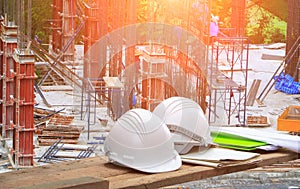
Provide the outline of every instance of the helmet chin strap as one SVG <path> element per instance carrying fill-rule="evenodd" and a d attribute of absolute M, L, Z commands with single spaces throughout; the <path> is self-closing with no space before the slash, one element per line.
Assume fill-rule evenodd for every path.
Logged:
<path fill-rule="evenodd" d="M 184 128 L 176 125 L 167 124 L 167 126 L 171 132 L 175 133 L 179 133 L 192 139 L 200 143 L 201 146 L 207 146 L 208 144 L 205 139 L 205 138 L 199 135 Z"/>

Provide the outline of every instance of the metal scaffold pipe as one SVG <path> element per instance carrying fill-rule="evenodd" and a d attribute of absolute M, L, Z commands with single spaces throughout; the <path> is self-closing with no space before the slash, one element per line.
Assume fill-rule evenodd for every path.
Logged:
<path fill-rule="evenodd" d="M 32 16 L 31 10 L 32 6 L 32 0 L 28 0 L 27 3 L 27 7 L 25 7 L 25 1 L 23 0 L 21 1 L 16 1 L 16 22 L 18 26 L 18 37 L 17 35 L 18 42 L 17 47 L 20 52 L 22 52 L 29 49 L 30 47 L 31 36 Z M 26 16 L 27 16 L 27 20 L 26 21 Z M 24 13 L 27 13 L 27 15 L 26 14 Z M 27 39 L 26 37 L 27 35 Z"/>
<path fill-rule="evenodd" d="M 28 46 L 30 46 L 29 43 L 31 41 L 32 31 L 32 11 L 26 11 L 28 12 L 27 21 L 27 38 L 28 44 L 27 49 L 31 48 Z M 32 10 L 32 0 L 28 0 L 28 4 L 27 8 L 28 10 Z"/>
<path fill-rule="evenodd" d="M 23 15 L 24 11 L 24 2 L 23 0 L 21 1 L 17 1 L 16 5 L 17 7 L 16 11 L 17 17 L 17 22 L 16 22 L 18 26 L 18 32 L 17 39 L 18 41 L 17 46 L 18 50 L 22 51 L 25 47 L 24 42 L 24 36 L 21 34 L 24 33 L 24 27 L 25 29 L 24 24 L 25 24 Z"/>
<path fill-rule="evenodd" d="M 16 15 L 18 11 L 14 11 L 16 8 L 16 3 L 18 3 L 14 0 L 4 0 L 4 11 L 5 19 L 4 21 L 5 25 L 10 26 L 15 25 L 16 21 Z"/>
<path fill-rule="evenodd" d="M 4 10 L 3 7 L 3 2 L 5 1 L 1 0 L 0 3 L 0 17 L 3 17 Z"/>

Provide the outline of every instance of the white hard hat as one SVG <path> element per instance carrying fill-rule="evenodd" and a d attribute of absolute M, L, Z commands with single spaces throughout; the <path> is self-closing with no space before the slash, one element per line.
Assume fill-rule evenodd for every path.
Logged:
<path fill-rule="evenodd" d="M 175 144 L 175 148 L 180 154 L 184 154 L 189 152 L 193 146 L 198 146 L 207 147 L 212 141 L 209 127 L 208 122 L 201 107 L 197 103 L 190 99 L 183 97 L 172 97 L 167 99 L 162 102 L 154 109 L 153 113 L 162 119 L 167 125 L 172 132 L 172 138 Z"/>
<path fill-rule="evenodd" d="M 104 144 L 104 151 L 106 156 L 113 162 L 141 171 L 151 173 L 164 172 L 176 170 L 182 165 L 182 163 L 179 155 L 175 149 L 170 131 L 163 121 L 158 117 L 148 110 L 136 108 L 128 111 L 119 118 L 115 126 L 112 128 L 107 137 Z"/>

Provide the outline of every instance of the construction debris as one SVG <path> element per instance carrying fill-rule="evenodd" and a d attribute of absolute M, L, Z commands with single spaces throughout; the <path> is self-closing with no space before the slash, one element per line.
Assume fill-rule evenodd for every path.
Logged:
<path fill-rule="evenodd" d="M 247 125 L 250 126 L 254 126 L 258 125 L 263 126 L 268 126 L 270 125 L 268 119 L 268 117 L 266 116 L 259 115 L 261 116 L 247 116 Z"/>
<path fill-rule="evenodd" d="M 280 49 L 278 50 L 266 50 L 268 49 L 264 50 L 261 56 L 261 59 L 266 60 L 271 60 L 280 61 L 284 60 L 285 56 L 285 50 Z"/>
<path fill-rule="evenodd" d="M 260 171 L 267 172 L 265 171 L 272 172 L 285 172 L 294 171 L 300 168 L 300 160 L 298 159 L 286 162 L 284 162 L 279 164 L 275 164 L 261 167 L 251 170 L 249 170 L 249 172 L 252 171 L 252 172 L 256 171 Z"/>
<path fill-rule="evenodd" d="M 55 140 L 52 144 L 44 153 L 38 160 L 38 162 L 44 162 L 48 163 L 58 161 L 64 161 L 68 160 L 77 159 L 87 158 L 91 156 L 96 148 L 96 145 L 89 146 L 85 145 L 74 145 L 66 144 L 62 142 L 63 138 L 58 138 L 60 139 Z"/>
<path fill-rule="evenodd" d="M 42 114 L 48 111 L 43 110 L 38 110 L 39 115 L 36 115 L 36 116 L 40 122 L 36 125 L 36 133 L 38 136 L 38 141 L 40 146 L 48 146 L 53 144 L 58 138 L 62 138 L 62 142 L 68 144 L 74 144 L 78 143 L 78 139 L 80 136 L 81 131 L 83 130 L 83 126 L 70 125 L 74 119 L 75 118 L 72 116 L 65 116 L 57 113 L 60 111 L 57 111 L 48 115 L 44 115 Z"/>
<path fill-rule="evenodd" d="M 63 137 L 62 142 L 69 144 L 76 144 L 78 143 L 78 139 L 80 136 L 80 132 L 84 129 L 79 127 L 67 125 L 63 126 L 55 126 L 51 125 L 53 126 L 47 126 L 47 127 L 43 129 L 42 134 L 38 135 L 38 141 L 40 146 L 48 146 L 55 142 L 57 139 Z"/>
<path fill-rule="evenodd" d="M 58 114 L 56 115 L 55 115 L 50 119 L 49 124 L 50 125 L 67 125 L 72 124 L 70 123 L 74 120 L 74 116 L 65 116 Z"/>
<path fill-rule="evenodd" d="M 274 43 L 276 44 L 272 44 L 264 46 L 265 49 L 274 49 L 272 50 L 277 49 L 284 49 L 286 47 L 286 43 Z"/>
<path fill-rule="evenodd" d="M 47 123 L 51 118 L 53 116 L 64 110 L 65 109 L 61 109 L 57 111 L 53 110 L 44 109 L 40 108 L 35 108 L 34 111 L 34 115 L 35 129 L 35 133 L 37 134 L 41 134 L 42 130 L 45 128 Z"/>

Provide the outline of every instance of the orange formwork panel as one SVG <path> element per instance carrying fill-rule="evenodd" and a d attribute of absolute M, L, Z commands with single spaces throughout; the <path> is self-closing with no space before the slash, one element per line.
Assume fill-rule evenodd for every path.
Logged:
<path fill-rule="evenodd" d="M 285 131 L 300 132 L 300 106 L 289 106 L 279 117 L 277 121 L 277 130 Z"/>

